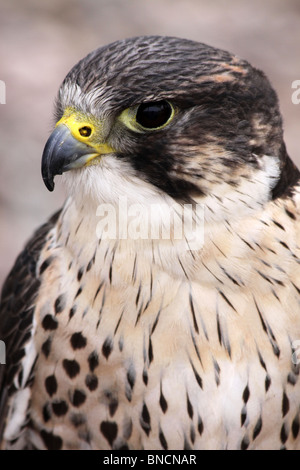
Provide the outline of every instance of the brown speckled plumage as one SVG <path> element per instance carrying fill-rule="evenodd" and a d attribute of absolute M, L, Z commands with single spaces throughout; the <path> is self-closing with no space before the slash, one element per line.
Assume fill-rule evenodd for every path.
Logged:
<path fill-rule="evenodd" d="M 93 165 L 67 171 L 64 177 L 70 194 L 62 210 L 38 230 L 18 259 L 3 288 L 0 319 L 0 338 L 7 344 L 7 365 L 0 365 L 0 433 L 3 449 L 299 449 L 300 381 L 294 346 L 300 339 L 299 173 L 286 153 L 276 95 L 263 74 L 231 54 L 194 42 L 174 38 L 142 37 L 117 42 L 93 52 L 73 68 L 62 84 L 57 102 L 56 115 L 59 120 L 68 106 L 102 124 L 100 136 L 116 150 Z M 184 250 L 178 240 L 137 240 L 99 237 L 97 207 L 102 203 L 112 203 L 118 214 L 118 201 L 126 195 L 129 204 L 139 202 L 147 212 L 151 204 L 201 204 L 204 208 L 204 245 L 198 250 Z M 125 108 L 160 100 L 172 102 L 176 108 L 175 118 L 164 128 L 149 132 L 133 132 L 117 118 Z M 53 189 L 53 176 L 67 170 L 50 162 L 43 180 Z M 156 215 L 155 223 L 161 228 L 166 218 L 162 208 Z"/>

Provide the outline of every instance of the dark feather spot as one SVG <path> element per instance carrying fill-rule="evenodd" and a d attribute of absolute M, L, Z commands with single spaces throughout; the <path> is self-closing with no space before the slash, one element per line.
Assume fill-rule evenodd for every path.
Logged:
<path fill-rule="evenodd" d="M 142 376 L 144 384 L 147 386 L 148 382 L 148 374 L 146 369 L 143 370 L 143 374 Z"/>
<path fill-rule="evenodd" d="M 152 344 L 151 337 L 149 338 L 149 342 L 148 353 L 149 363 L 151 363 L 153 359 L 153 348 Z"/>
<path fill-rule="evenodd" d="M 45 380 L 45 387 L 47 392 L 50 397 L 56 393 L 58 385 L 57 386 L 57 381 L 55 375 L 50 375 L 52 376 L 48 376 Z"/>
<path fill-rule="evenodd" d="M 267 333 L 267 328 L 265 322 L 263 318 L 263 316 L 257 304 L 255 298 L 254 300 L 257 311 L 259 315 L 260 320 L 262 325 L 262 327 L 265 333 Z"/>
<path fill-rule="evenodd" d="M 78 287 L 80 288 L 78 289 L 74 299 L 75 299 L 80 295 L 82 291 L 82 287 Z"/>
<path fill-rule="evenodd" d="M 261 431 L 262 427 L 262 419 L 260 416 L 254 428 L 253 433 L 253 440 L 255 440 L 257 436 L 258 436 Z"/>
<path fill-rule="evenodd" d="M 131 389 L 133 389 L 135 383 L 136 377 L 136 373 L 133 364 L 131 364 L 128 370 L 127 375 L 127 380 Z"/>
<path fill-rule="evenodd" d="M 103 280 L 98 287 L 94 296 L 93 302 L 94 304 L 96 297 L 97 299 L 98 294 L 103 286 L 104 284 Z"/>
<path fill-rule="evenodd" d="M 66 238 L 65 245 L 66 246 L 67 246 L 69 241 L 70 234 L 69 232 Z M 72 260 L 69 265 L 69 268 L 68 269 L 70 270 L 72 266 Z"/>
<path fill-rule="evenodd" d="M 193 425 L 191 425 L 190 430 L 190 439 L 192 443 L 193 445 L 195 441 L 195 430 Z"/>
<path fill-rule="evenodd" d="M 114 335 L 116 334 L 120 324 L 123 314 L 123 312 L 122 312 L 119 318 L 114 331 Z"/>
<path fill-rule="evenodd" d="M 187 410 L 188 414 L 191 419 L 193 418 L 193 408 L 191 404 L 188 395 L 187 397 Z"/>
<path fill-rule="evenodd" d="M 285 207 L 285 211 L 288 216 L 292 219 L 295 220 L 296 218 L 295 214 L 294 214 L 286 208 Z"/>
<path fill-rule="evenodd" d="M 49 256 L 42 264 L 40 267 L 40 269 L 39 274 L 42 275 L 45 270 L 49 267 L 54 258 L 53 256 Z"/>
<path fill-rule="evenodd" d="M 282 444 L 285 444 L 286 440 L 287 442 L 288 435 L 288 431 L 286 426 L 285 423 L 284 423 L 281 428 L 280 437 Z"/>
<path fill-rule="evenodd" d="M 137 307 L 139 301 L 141 290 L 141 282 L 139 285 L 138 291 L 137 293 L 135 303 Z"/>
<path fill-rule="evenodd" d="M 222 338 L 222 334 L 220 322 L 219 317 L 219 315 L 217 315 L 217 330 L 219 343 L 221 346 L 223 341 Z"/>
<path fill-rule="evenodd" d="M 271 384 L 271 379 L 269 375 L 266 375 L 265 382 L 265 387 L 266 393 L 269 389 Z"/>
<path fill-rule="evenodd" d="M 241 426 L 243 426 L 245 422 L 247 417 L 247 413 L 246 406 L 243 406 L 241 413 Z"/>
<path fill-rule="evenodd" d="M 168 450 L 168 445 L 165 437 L 161 429 L 159 433 L 159 438 L 161 445 L 164 450 Z"/>
<path fill-rule="evenodd" d="M 48 450 L 60 450 L 62 447 L 63 442 L 61 438 L 61 437 L 55 435 L 51 432 L 47 432 L 46 430 L 42 430 L 40 433 L 42 439 L 45 445 Z"/>
<path fill-rule="evenodd" d="M 193 295 L 189 294 L 189 300 L 190 308 L 192 315 L 194 328 L 197 334 L 198 332 L 199 334 L 199 330 L 198 325 L 196 319 L 195 311 L 193 301 L 192 296 Z"/>
<path fill-rule="evenodd" d="M 46 358 L 49 356 L 51 348 L 52 339 L 49 336 L 48 338 L 42 345 L 41 349 Z"/>
<path fill-rule="evenodd" d="M 69 320 L 71 320 L 71 319 L 74 315 L 76 313 L 77 307 L 75 304 L 74 307 L 73 305 L 69 312 Z"/>
<path fill-rule="evenodd" d="M 129 448 L 128 444 L 127 444 L 123 442 L 123 443 L 117 446 L 114 446 L 114 450 L 121 450 L 125 451 L 130 449 Z"/>
<path fill-rule="evenodd" d="M 141 306 L 139 308 L 136 319 L 135 323 L 135 327 L 138 323 L 140 318 L 143 311 L 144 311 L 143 308 L 143 304 L 141 304 Z"/>
<path fill-rule="evenodd" d="M 20 388 L 23 381 L 23 369 L 21 369 L 18 375 L 18 382 Z"/>
<path fill-rule="evenodd" d="M 294 439 L 296 439 L 299 433 L 299 414 L 297 414 L 292 423 L 292 432 Z"/>
<path fill-rule="evenodd" d="M 220 289 L 219 292 L 228 305 L 236 312 L 236 310 L 232 304 L 226 296 Z"/>
<path fill-rule="evenodd" d="M 288 375 L 287 380 L 288 383 L 294 386 L 297 382 L 297 376 L 292 372 L 291 371 Z"/>
<path fill-rule="evenodd" d="M 122 353 L 124 345 L 124 340 L 123 336 L 121 336 L 118 343 L 119 349 Z"/>
<path fill-rule="evenodd" d="M 151 429 L 151 426 L 150 415 L 147 407 L 145 403 L 143 405 L 142 413 L 140 417 L 140 423 L 142 428 L 145 432 L 148 437 Z"/>
<path fill-rule="evenodd" d="M 114 415 L 118 407 L 118 402 L 117 398 L 113 397 L 112 396 L 109 402 L 109 413 L 111 417 Z"/>
<path fill-rule="evenodd" d="M 86 385 L 89 390 L 92 391 L 96 390 L 98 386 L 98 379 L 96 375 L 92 374 L 88 374 L 86 377 L 85 382 Z"/>
<path fill-rule="evenodd" d="M 97 352 L 95 351 L 94 351 L 89 355 L 88 360 L 89 367 L 91 372 L 93 372 L 98 365 L 99 365 L 99 361 Z"/>
<path fill-rule="evenodd" d="M 202 420 L 200 416 L 198 416 L 198 423 L 197 428 L 200 435 L 202 435 L 204 429 L 204 425 Z"/>
<path fill-rule="evenodd" d="M 216 360 L 214 359 L 213 358 L 214 363 L 215 379 L 216 385 L 219 386 L 220 384 L 220 371 L 221 373 L 220 367 Z"/>
<path fill-rule="evenodd" d="M 76 360 L 72 360 L 64 359 L 62 363 L 65 370 L 67 374 L 70 378 L 74 378 L 80 371 L 80 367 L 77 361 Z"/>
<path fill-rule="evenodd" d="M 289 409 L 289 400 L 285 392 L 283 393 L 282 404 L 282 415 L 283 417 L 288 413 Z"/>
<path fill-rule="evenodd" d="M 132 390 L 128 385 L 128 383 L 125 388 L 125 395 L 128 401 L 131 402 L 132 398 Z"/>
<path fill-rule="evenodd" d="M 51 416 L 51 411 L 50 404 L 49 402 L 47 403 L 43 406 L 42 415 L 43 413 L 43 418 L 44 422 L 48 422 L 50 420 Z"/>
<path fill-rule="evenodd" d="M 100 429 L 103 435 L 107 440 L 109 443 L 111 447 L 113 443 L 117 436 L 118 430 L 117 424 L 114 422 L 107 421 L 103 421 L 102 423 L 101 421 Z"/>
<path fill-rule="evenodd" d="M 87 342 L 86 338 L 83 336 L 81 332 L 77 332 L 72 335 L 70 340 L 72 348 L 75 350 L 84 348 L 86 346 Z"/>
<path fill-rule="evenodd" d="M 241 450 L 247 450 L 249 446 L 249 438 L 246 436 L 245 436 L 242 441 L 241 444 Z"/>
<path fill-rule="evenodd" d="M 298 287 L 293 283 L 292 284 L 296 290 L 299 295 L 300 293 L 300 288 Z"/>
<path fill-rule="evenodd" d="M 258 351 L 259 360 L 261 365 L 264 369 L 267 373 L 267 370 L 265 362 L 262 357 L 260 352 Z"/>
<path fill-rule="evenodd" d="M 184 451 L 191 451 L 192 449 L 185 435 L 184 439 L 183 448 Z"/>
<path fill-rule="evenodd" d="M 67 404 L 64 400 L 59 400 L 61 401 L 53 401 L 52 403 L 52 407 L 53 411 L 56 416 L 63 416 L 67 413 L 68 409 L 68 405 Z"/>
<path fill-rule="evenodd" d="M 83 219 L 81 219 L 77 226 L 75 230 L 75 235 L 76 235 L 81 225 L 82 225 Z"/>
<path fill-rule="evenodd" d="M 265 280 L 271 284 L 273 284 L 273 281 L 266 275 L 262 272 L 258 270 L 255 271 Z"/>
<path fill-rule="evenodd" d="M 86 423 L 86 417 L 84 414 L 80 413 L 72 413 L 70 417 L 70 420 L 74 426 L 76 428 Z"/>
<path fill-rule="evenodd" d="M 94 258 L 92 258 L 89 262 L 86 269 L 87 272 L 90 270 L 93 264 L 94 260 Z"/>
<path fill-rule="evenodd" d="M 274 224 L 282 230 L 285 231 L 285 229 L 280 223 L 273 219 L 274 220 L 272 220 Z"/>
<path fill-rule="evenodd" d="M 57 329 L 58 325 L 58 322 L 56 318 L 50 314 L 47 314 L 43 319 L 42 323 L 42 327 L 46 330 L 53 330 Z"/>
<path fill-rule="evenodd" d="M 61 294 L 56 300 L 54 305 L 55 313 L 57 314 L 61 313 L 64 309 L 66 304 L 66 296 L 65 294 Z"/>
<path fill-rule="evenodd" d="M 71 396 L 71 402 L 75 407 L 79 407 L 84 403 L 86 399 L 86 395 L 84 391 L 76 389 L 75 390 Z"/>
<path fill-rule="evenodd" d="M 156 316 L 155 320 L 151 329 L 151 334 L 153 334 L 155 330 L 158 323 L 161 311 L 162 310 L 159 310 L 157 315 Z M 145 311 L 148 305 L 146 305 L 143 311 Z"/>
<path fill-rule="evenodd" d="M 290 249 L 287 244 L 283 241 L 279 241 L 280 244 L 285 248 L 290 251 Z"/>
<path fill-rule="evenodd" d="M 161 388 L 159 403 L 161 408 L 164 414 L 167 411 L 168 405 L 166 400 L 163 394 L 163 393 Z"/>
<path fill-rule="evenodd" d="M 193 364 L 191 363 L 192 368 L 195 376 L 195 378 L 198 384 L 201 389 L 203 388 L 202 380 L 200 376 L 196 370 Z"/>
<path fill-rule="evenodd" d="M 247 403 L 250 396 L 250 392 L 248 386 L 249 385 L 247 385 L 244 390 L 243 395 L 243 399 L 244 403 Z"/>
<path fill-rule="evenodd" d="M 87 306 L 82 313 L 82 318 L 84 318 L 89 310 L 89 307 Z"/>
<path fill-rule="evenodd" d="M 81 279 L 84 271 L 84 268 L 82 267 L 78 270 L 77 277 L 78 282 L 80 282 Z"/>
<path fill-rule="evenodd" d="M 102 353 L 107 360 L 112 351 L 113 347 L 113 342 L 111 338 L 109 337 L 107 337 L 104 342 L 102 348 Z"/>

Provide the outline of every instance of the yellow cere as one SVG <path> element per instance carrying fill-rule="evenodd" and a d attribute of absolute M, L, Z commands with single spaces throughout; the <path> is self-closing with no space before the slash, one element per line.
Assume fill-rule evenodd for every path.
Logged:
<path fill-rule="evenodd" d="M 110 145 L 104 142 L 101 142 L 101 122 L 95 122 L 96 120 L 72 108 L 66 108 L 64 114 L 60 120 L 56 123 L 56 127 L 60 125 L 66 125 L 75 139 L 86 144 L 96 151 L 96 153 L 92 154 L 88 160 L 87 159 L 87 164 L 97 156 L 116 152 Z"/>

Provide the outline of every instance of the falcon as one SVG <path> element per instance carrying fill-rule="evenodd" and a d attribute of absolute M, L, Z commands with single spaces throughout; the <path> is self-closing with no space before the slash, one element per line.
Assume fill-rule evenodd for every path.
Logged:
<path fill-rule="evenodd" d="M 6 345 L 6 362 L 0 369 L 0 432 L 2 449 L 161 449 L 165 450 L 196 449 L 299 449 L 300 388 L 298 359 L 300 334 L 299 172 L 287 154 L 277 97 L 264 73 L 232 54 L 191 40 L 152 36 L 121 40 L 95 50 L 73 67 L 60 86 L 55 108 L 56 124 L 42 155 L 42 176 L 48 190 L 54 190 L 54 178 L 62 173 L 68 197 L 62 209 L 37 230 L 17 260 L 4 285 L 1 299 L 0 338 Z M 191 223 L 183 223 L 185 207 Z M 181 225 L 183 236 L 177 235 Z"/>

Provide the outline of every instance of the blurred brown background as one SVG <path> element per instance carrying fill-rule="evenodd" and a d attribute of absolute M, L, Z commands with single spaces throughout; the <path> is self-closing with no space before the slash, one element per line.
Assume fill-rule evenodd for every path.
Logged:
<path fill-rule="evenodd" d="M 121 38 L 147 34 L 173 35 L 193 39 L 235 52 L 266 72 L 278 93 L 285 122 L 285 133 L 288 150 L 293 159 L 300 164 L 300 154 L 298 150 L 300 105 L 291 104 L 292 82 L 300 77 L 300 0 L 90 0 L 0 0 L 0 79 L 6 83 L 6 103 L 0 105 L 0 286 L 19 251 L 34 229 L 62 204 L 65 197 L 57 177 L 55 193 L 49 193 L 43 184 L 40 174 L 40 161 L 43 148 L 52 126 L 53 101 L 60 83 L 73 64 L 96 47 Z"/>

